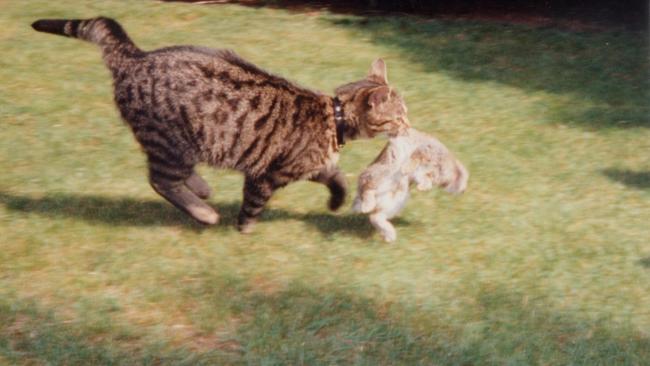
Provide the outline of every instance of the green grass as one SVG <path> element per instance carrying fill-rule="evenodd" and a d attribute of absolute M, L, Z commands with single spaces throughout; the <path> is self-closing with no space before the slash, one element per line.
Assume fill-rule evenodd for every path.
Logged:
<path fill-rule="evenodd" d="M 364 18 L 326 13 L 295 13 L 276 9 L 141 2 L 80 2 L 0 2 L 0 86 L 0 364 L 359 364 L 494 365 L 516 364 L 648 365 L 650 356 L 650 132 L 647 42 L 644 34 L 616 30 L 581 32 L 494 23 L 391 17 Z M 461 198 L 438 192 L 415 193 L 397 223 L 398 239 L 394 246 L 382 243 L 364 218 L 348 211 L 332 214 L 326 211 L 327 191 L 320 185 L 299 182 L 277 193 L 253 235 L 240 235 L 233 227 L 241 197 L 242 179 L 238 173 L 200 168 L 216 192 L 210 202 L 222 212 L 223 222 L 207 228 L 194 223 L 157 196 L 147 184 L 143 155 L 113 106 L 109 76 L 94 45 L 35 32 L 28 25 L 43 17 L 89 17 L 101 14 L 117 18 L 140 47 L 150 49 L 178 43 L 233 48 L 248 60 L 309 87 L 329 93 L 340 84 L 362 77 L 375 57 L 386 58 L 390 81 L 405 97 L 414 127 L 436 135 L 466 164 L 471 174 L 469 189 Z M 356 175 L 376 156 L 385 140 L 356 141 L 345 146 L 340 161 L 353 187 Z"/>

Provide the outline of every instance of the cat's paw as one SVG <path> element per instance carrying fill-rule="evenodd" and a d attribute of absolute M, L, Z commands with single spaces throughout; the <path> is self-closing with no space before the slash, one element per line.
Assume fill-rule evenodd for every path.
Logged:
<path fill-rule="evenodd" d="M 243 218 L 241 217 L 238 219 L 237 228 L 241 234 L 248 234 L 252 233 L 257 220 L 252 218 Z"/>
<path fill-rule="evenodd" d="M 188 205 L 185 209 L 194 219 L 201 223 L 205 225 L 214 225 L 218 223 L 219 219 L 219 214 L 212 208 L 204 204 L 200 206 L 196 205 Z"/>
<path fill-rule="evenodd" d="M 254 222 L 249 222 L 251 223 L 242 224 L 238 225 L 237 228 L 241 234 L 249 234 L 253 232 L 255 224 Z"/>

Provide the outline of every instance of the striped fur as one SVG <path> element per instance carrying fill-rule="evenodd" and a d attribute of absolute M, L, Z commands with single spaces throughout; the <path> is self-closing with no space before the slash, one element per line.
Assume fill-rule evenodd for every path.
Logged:
<path fill-rule="evenodd" d="M 113 77 L 116 104 L 123 118 L 129 125 L 148 158 L 150 183 L 156 192 L 200 222 L 211 224 L 218 222 L 218 214 L 202 200 L 209 196 L 209 186 L 193 169 L 198 163 L 206 163 L 215 167 L 235 169 L 245 174 L 244 198 L 238 222 L 241 231 L 249 229 L 275 190 L 299 179 L 308 179 L 325 184 L 331 192 L 330 209 L 337 209 L 344 201 L 346 189 L 343 176 L 336 166 L 338 147 L 332 97 L 302 87 L 264 71 L 230 51 L 189 46 L 175 46 L 147 52 L 141 50 L 132 42 L 119 24 L 112 19 L 100 17 L 86 20 L 40 20 L 31 25 L 38 31 L 78 38 L 95 43 L 102 49 L 103 58 Z M 346 139 L 372 137 L 381 133 L 393 135 L 407 127 L 406 108 L 401 98 L 387 83 L 385 63 L 378 59 L 373 64 L 369 75 L 365 79 L 339 87 L 335 92 L 343 106 L 345 121 L 343 128 Z"/>

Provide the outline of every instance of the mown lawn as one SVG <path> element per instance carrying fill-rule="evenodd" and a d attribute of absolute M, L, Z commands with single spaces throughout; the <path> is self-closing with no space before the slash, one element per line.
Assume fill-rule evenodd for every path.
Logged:
<path fill-rule="evenodd" d="M 295 13 L 279 9 L 189 5 L 176 2 L 34 1 L 0 1 L 0 261 L 0 364 L 245 364 L 486 365 L 522 364 L 649 365 L 650 361 L 650 126 L 648 44 L 644 34 L 612 29 L 587 32 L 463 20 L 424 20 L 406 17 L 367 18 L 321 12 Z M 399 239 L 393 246 L 380 241 L 364 218 L 348 210 L 333 215 L 326 210 L 327 191 L 312 183 L 297 183 L 277 193 L 253 235 L 240 235 L 233 226 L 241 198 L 242 178 L 238 173 L 201 168 L 216 192 L 210 202 L 220 210 L 224 219 L 216 228 L 197 225 L 157 196 L 147 184 L 143 155 L 113 106 L 109 76 L 94 45 L 32 31 L 30 22 L 43 17 L 89 17 L 101 14 L 118 19 L 141 48 L 150 49 L 179 43 L 232 48 L 256 64 L 312 88 L 331 93 L 336 86 L 363 76 L 374 57 L 386 58 L 390 82 L 404 94 L 414 126 L 437 136 L 463 161 L 471 173 L 469 190 L 459 198 L 437 192 L 415 193 L 397 224 Z M 353 188 L 357 175 L 385 144 L 384 139 L 346 144 L 340 160 Z"/>

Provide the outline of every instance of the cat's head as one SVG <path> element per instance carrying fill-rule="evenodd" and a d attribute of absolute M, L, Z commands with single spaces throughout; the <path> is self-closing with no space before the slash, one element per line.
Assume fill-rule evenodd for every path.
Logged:
<path fill-rule="evenodd" d="M 448 150 L 429 145 L 416 149 L 411 156 L 411 163 L 413 167 L 410 175 L 418 190 L 423 191 L 429 190 L 436 186 L 443 188 L 449 193 L 458 194 L 463 193 L 467 186 L 469 174 L 465 167 Z"/>
<path fill-rule="evenodd" d="M 346 134 L 348 138 L 370 138 L 382 134 L 389 136 L 396 136 L 410 127 L 407 115 L 407 107 L 401 96 L 388 84 L 386 64 L 383 60 L 377 59 L 372 64 L 369 72 L 365 79 L 343 85 L 335 90 L 336 95 L 341 101 L 344 107 L 344 114 L 347 125 Z"/>

